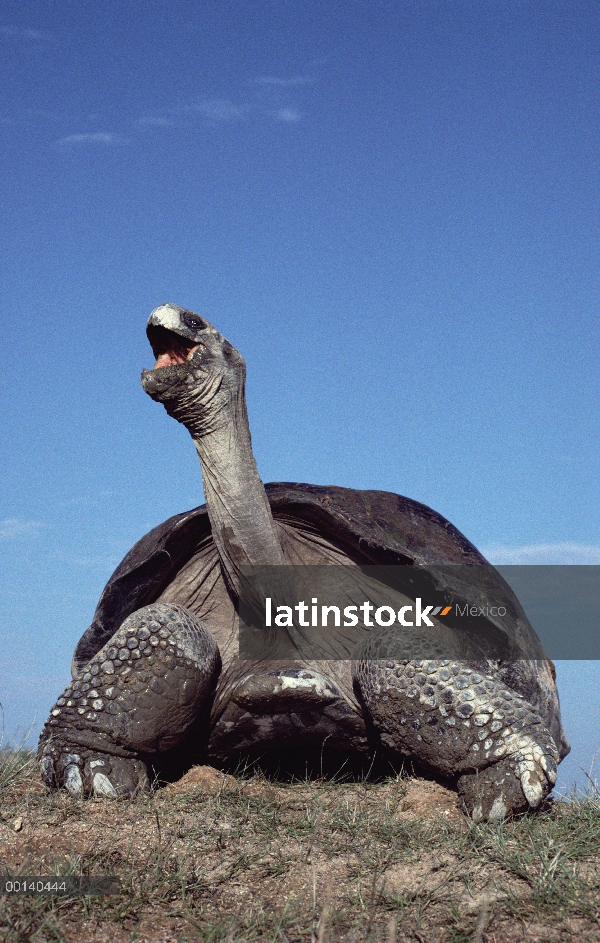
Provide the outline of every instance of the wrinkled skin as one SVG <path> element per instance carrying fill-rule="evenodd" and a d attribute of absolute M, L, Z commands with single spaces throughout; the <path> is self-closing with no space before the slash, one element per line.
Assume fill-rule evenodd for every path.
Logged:
<path fill-rule="evenodd" d="M 456 781 L 465 809 L 478 819 L 500 819 L 514 812 L 538 807 L 556 780 L 556 765 L 568 750 L 560 722 L 557 695 L 549 663 L 540 661 L 513 666 L 496 662 L 465 663 L 454 657 L 419 657 L 418 642 L 411 657 L 399 659 L 388 656 L 386 630 L 373 632 L 356 652 L 353 662 L 243 662 L 237 656 L 236 609 L 242 566 L 293 563 L 361 564 L 361 557 L 311 529 L 303 529 L 291 519 L 275 521 L 252 454 L 245 401 L 245 363 L 233 346 L 201 316 L 169 304 L 153 311 L 146 330 L 158 362 L 141 376 L 144 390 L 190 431 L 200 459 L 212 534 L 151 604 L 131 614 L 104 644 L 94 646 L 82 663 L 75 658 L 75 677 L 52 711 L 39 742 L 42 777 L 50 787 L 64 787 L 74 796 L 126 797 L 148 787 L 148 768 L 154 758 L 193 736 L 208 758 L 220 763 L 267 746 L 332 744 L 349 754 L 369 756 L 375 747 L 394 758 L 412 757 L 438 775 Z"/>

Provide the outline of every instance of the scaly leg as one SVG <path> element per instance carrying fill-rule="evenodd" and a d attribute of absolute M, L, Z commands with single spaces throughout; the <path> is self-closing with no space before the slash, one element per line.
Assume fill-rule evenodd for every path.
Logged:
<path fill-rule="evenodd" d="M 38 754 L 42 776 L 47 785 L 54 788 L 62 786 L 74 797 L 93 795 L 117 798 L 130 796 L 139 790 L 149 788 L 147 768 L 142 756 L 163 752 L 175 746 L 183 737 L 214 687 L 220 667 L 220 657 L 216 643 L 196 616 L 181 606 L 160 603 L 140 609 L 127 618 L 112 638 L 92 659 L 57 701 L 41 734 Z"/>
<path fill-rule="evenodd" d="M 558 753 L 553 739 L 532 706 L 522 697 L 502 684 L 494 675 L 492 664 L 484 662 L 476 667 L 454 659 L 375 660 L 371 657 L 354 662 L 353 673 L 363 701 L 385 747 L 394 752 L 413 757 L 444 776 L 459 776 L 458 789 L 467 810 L 476 819 L 497 820 L 515 812 L 538 807 L 556 780 Z M 377 654 L 376 639 L 362 653 Z"/>

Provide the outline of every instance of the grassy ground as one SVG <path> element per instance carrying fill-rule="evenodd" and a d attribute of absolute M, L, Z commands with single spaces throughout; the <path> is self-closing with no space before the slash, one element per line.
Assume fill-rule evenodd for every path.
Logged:
<path fill-rule="evenodd" d="M 46 794 L 26 753 L 0 753 L 0 871 L 6 875 L 118 875 L 123 892 L 105 897 L 0 896 L 0 939 L 9 943 L 20 941 L 83 943 L 156 943 L 264 941 L 331 943 L 335 941 L 408 941 L 444 943 L 517 941 L 600 940 L 600 796 L 592 794 L 584 800 L 549 805 L 542 813 L 495 826 L 475 825 L 457 811 L 455 794 L 430 781 L 400 778 L 380 783 L 273 783 L 259 776 L 235 778 L 198 766 L 180 782 L 129 803 L 101 800 L 75 801 L 62 793 Z"/>

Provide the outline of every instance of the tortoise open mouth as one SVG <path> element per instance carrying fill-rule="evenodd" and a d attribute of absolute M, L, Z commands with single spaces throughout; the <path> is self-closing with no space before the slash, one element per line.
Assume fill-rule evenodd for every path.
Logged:
<path fill-rule="evenodd" d="M 156 360 L 153 370 L 184 364 L 189 361 L 200 345 L 180 335 L 173 331 L 157 325 L 149 325 L 147 329 L 147 335 Z"/>

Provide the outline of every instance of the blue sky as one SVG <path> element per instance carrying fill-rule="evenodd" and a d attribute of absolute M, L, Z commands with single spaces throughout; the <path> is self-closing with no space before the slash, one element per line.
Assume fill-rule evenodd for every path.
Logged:
<path fill-rule="evenodd" d="M 10 738 L 33 722 L 36 733 L 67 677 L 71 653 L 114 566 L 137 538 L 166 517 L 203 502 L 197 459 L 185 432 L 142 393 L 138 374 L 153 362 L 143 328 L 151 308 L 168 300 L 205 314 L 243 353 L 248 363 L 248 404 L 257 460 L 263 480 L 297 480 L 400 492 L 436 508 L 498 563 L 600 563 L 598 395 L 598 5 L 587 0 L 537 2 L 325 0 L 115 2 L 5 0 L 0 18 L 3 102 L 0 114 L 2 210 L 2 444 L 0 691 Z M 578 747 L 564 775 L 587 763 L 600 741 L 600 695 L 594 665 L 560 665 L 567 732 Z M 594 704 L 581 720 L 581 688 Z"/>

